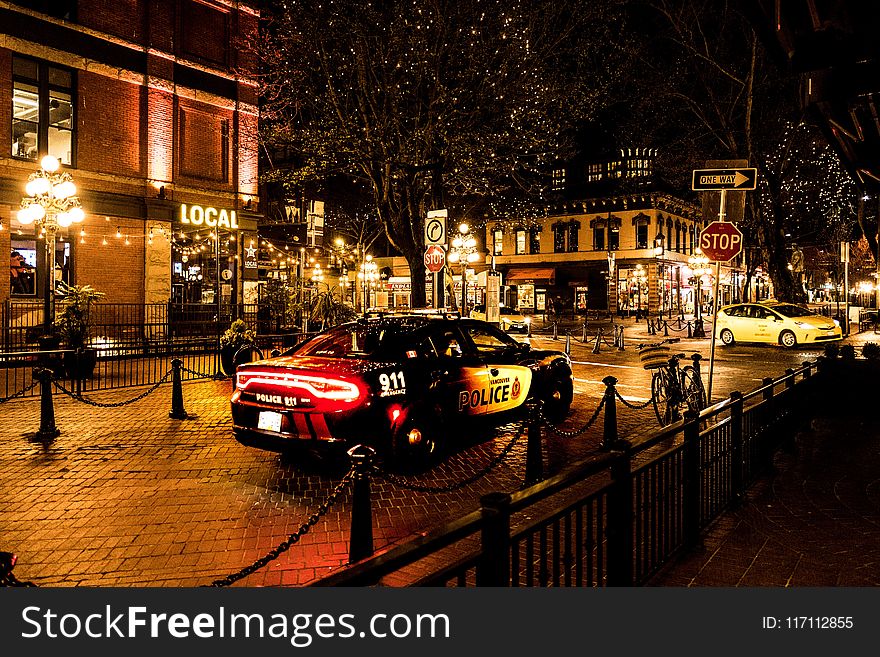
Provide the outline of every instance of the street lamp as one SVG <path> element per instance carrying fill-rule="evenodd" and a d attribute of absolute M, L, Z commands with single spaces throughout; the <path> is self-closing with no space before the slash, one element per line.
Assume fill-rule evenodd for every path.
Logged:
<path fill-rule="evenodd" d="M 635 279 L 638 290 L 637 312 L 636 316 L 637 320 L 642 314 L 642 290 L 647 280 L 648 275 L 646 270 L 643 267 L 641 263 L 636 265 L 633 275 Z"/>
<path fill-rule="evenodd" d="M 663 269 L 662 260 L 665 253 L 664 238 L 663 234 L 659 233 L 656 237 L 654 243 L 654 255 L 658 260 L 658 270 L 659 296 L 659 319 L 663 320 L 663 312 L 665 304 L 665 282 L 663 274 Z"/>
<path fill-rule="evenodd" d="M 477 251 L 477 243 L 475 238 L 469 234 L 470 228 L 467 223 L 463 223 L 458 226 L 459 235 L 454 238 L 452 242 L 452 248 L 449 255 L 449 261 L 453 263 L 460 262 L 462 266 L 462 293 L 461 316 L 467 316 L 467 266 L 479 260 L 479 255 Z"/>
<path fill-rule="evenodd" d="M 378 265 L 373 260 L 372 255 L 367 254 L 364 261 L 361 265 L 357 278 L 361 281 L 363 293 L 363 311 L 365 316 L 370 306 L 370 291 L 375 285 L 376 280 L 378 280 Z"/>
<path fill-rule="evenodd" d="M 41 159 L 41 168 L 30 174 L 25 189 L 27 196 L 22 198 L 17 217 L 20 224 L 24 225 L 35 224 L 35 233 L 45 236 L 46 264 L 44 295 L 44 339 L 49 341 L 49 336 L 53 335 L 55 282 L 55 251 L 56 235 L 59 228 L 67 228 L 73 223 L 82 222 L 85 216 L 76 193 L 77 189 L 69 173 L 65 172 L 58 173 L 60 163 L 54 156 L 48 155 Z"/>
<path fill-rule="evenodd" d="M 702 309 L 701 284 L 702 276 L 707 275 L 711 272 L 708 259 L 699 247 L 694 250 L 694 254 L 689 259 L 689 264 L 695 278 L 695 320 L 694 337 L 701 338 L 705 336 L 702 319 Z"/>

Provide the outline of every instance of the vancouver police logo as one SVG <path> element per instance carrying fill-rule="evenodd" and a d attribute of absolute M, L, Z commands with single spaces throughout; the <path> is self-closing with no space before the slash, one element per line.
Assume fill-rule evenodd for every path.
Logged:
<path fill-rule="evenodd" d="M 511 394 L 511 398 L 515 399 L 519 397 L 521 389 L 521 385 L 518 377 L 516 377 L 513 384 Z"/>

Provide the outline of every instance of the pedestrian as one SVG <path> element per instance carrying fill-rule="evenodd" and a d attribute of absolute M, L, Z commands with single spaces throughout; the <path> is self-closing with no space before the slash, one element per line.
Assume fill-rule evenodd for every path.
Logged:
<path fill-rule="evenodd" d="M 13 294 L 29 294 L 31 291 L 29 269 L 22 254 L 17 251 L 12 251 L 11 256 L 10 283 L 10 289 Z"/>

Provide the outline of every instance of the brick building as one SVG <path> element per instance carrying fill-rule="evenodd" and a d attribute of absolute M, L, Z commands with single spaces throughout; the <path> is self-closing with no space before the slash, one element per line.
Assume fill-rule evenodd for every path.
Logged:
<path fill-rule="evenodd" d="M 227 0 L 25 0 L 0 3 L 0 105 L 6 116 L 0 126 L 0 249 L 20 252 L 33 270 L 24 289 L 0 285 L 0 303 L 11 298 L 13 304 L 42 299 L 46 264 L 45 247 L 33 225 L 20 226 L 16 215 L 29 174 L 38 169 L 43 155 L 53 154 L 76 182 L 86 221 L 58 233 L 55 276 L 77 284 L 90 284 L 107 294 L 107 302 L 144 304 L 169 302 L 216 303 L 218 287 L 224 301 L 239 301 L 258 283 L 254 249 L 259 215 L 257 151 L 257 87 L 247 72 L 254 70 L 254 61 L 241 44 L 256 32 L 259 15 L 253 3 Z"/>

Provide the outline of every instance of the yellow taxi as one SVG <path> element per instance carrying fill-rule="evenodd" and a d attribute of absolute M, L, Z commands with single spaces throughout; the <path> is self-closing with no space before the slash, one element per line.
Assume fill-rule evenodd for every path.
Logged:
<path fill-rule="evenodd" d="M 502 330 L 509 332 L 518 331 L 524 333 L 528 333 L 532 318 L 511 307 L 501 306 L 499 309 L 499 323 Z M 486 309 L 484 305 L 478 305 L 469 314 L 470 318 L 486 321 L 487 317 L 486 313 Z"/>
<path fill-rule="evenodd" d="M 779 344 L 787 348 L 842 339 L 842 330 L 838 321 L 818 314 L 804 306 L 771 300 L 758 303 L 740 303 L 722 307 L 716 317 L 715 325 L 716 337 L 725 345 L 732 345 L 736 342 L 751 342 Z"/>

